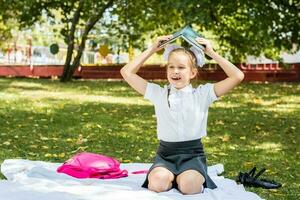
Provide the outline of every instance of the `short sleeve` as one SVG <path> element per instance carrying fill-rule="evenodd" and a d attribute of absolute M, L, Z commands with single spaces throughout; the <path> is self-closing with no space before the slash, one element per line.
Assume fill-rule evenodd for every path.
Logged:
<path fill-rule="evenodd" d="M 163 88 L 158 85 L 159 84 L 149 83 L 148 81 L 146 88 L 145 95 L 144 93 L 144 98 L 150 101 L 151 103 L 156 104 L 160 101 L 163 95 Z"/>
<path fill-rule="evenodd" d="M 204 85 L 200 85 L 197 89 L 198 94 L 200 95 L 200 99 L 201 101 L 205 101 L 205 103 L 207 106 L 208 108 L 214 101 L 218 100 L 218 96 L 217 98 L 215 91 L 214 90 L 214 84 L 208 83 Z"/>

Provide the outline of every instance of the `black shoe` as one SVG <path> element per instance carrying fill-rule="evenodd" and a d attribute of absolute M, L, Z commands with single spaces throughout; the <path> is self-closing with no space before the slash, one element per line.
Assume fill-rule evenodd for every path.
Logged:
<path fill-rule="evenodd" d="M 239 172 L 239 174 L 237 177 L 237 182 L 239 182 L 245 186 L 254 187 L 261 187 L 267 189 L 274 189 L 278 188 L 282 186 L 281 184 L 276 182 L 272 180 L 264 179 L 258 179 L 258 177 L 264 173 L 266 169 L 264 168 L 261 170 L 254 176 L 256 169 L 256 167 L 255 167 L 252 169 L 247 173 L 248 172 L 242 173 L 244 172 Z"/>

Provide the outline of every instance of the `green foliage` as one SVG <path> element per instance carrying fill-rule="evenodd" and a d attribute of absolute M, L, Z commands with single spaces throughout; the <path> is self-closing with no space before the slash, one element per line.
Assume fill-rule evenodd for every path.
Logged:
<path fill-rule="evenodd" d="M 180 18 L 180 14 L 175 8 L 169 9 L 167 13 L 165 9 L 159 5 L 157 1 L 153 0 L 142 1 L 134 0 L 125 0 L 121 1 L 117 1 L 117 5 L 106 13 L 106 17 L 102 18 L 96 26 L 92 34 L 95 37 L 99 44 L 107 44 L 112 47 L 114 52 L 123 51 L 127 51 L 131 47 L 143 50 L 147 47 L 146 41 L 158 35 L 165 34 L 169 34 L 173 31 L 179 28 L 184 24 Z"/>
<path fill-rule="evenodd" d="M 167 0 L 163 1 L 153 0 L 119 0 L 115 1 L 75 0 L 58 0 L 54 1 L 42 0 L 26 0 L 22 1 L 12 0 L 0 0 L 2 15 L 17 19 L 24 26 L 33 25 L 44 14 L 51 18 L 53 23 L 62 25 L 60 31 L 69 47 L 68 56 L 72 57 L 73 50 L 78 50 L 77 55 L 81 56 L 80 52 L 83 48 L 91 30 L 93 36 L 100 36 L 91 38 L 99 44 L 110 44 L 116 51 L 127 50 L 131 47 L 139 48 L 143 50 L 146 46 L 145 41 L 162 34 L 170 34 L 188 24 L 192 24 L 198 32 L 211 32 L 218 45 L 220 51 L 234 62 L 241 62 L 248 55 L 259 56 L 263 54 L 270 58 L 277 59 L 280 52 L 284 51 L 293 53 L 299 50 L 300 36 L 300 22 L 299 18 L 300 8 L 300 1 L 292 0 L 287 1 L 275 0 L 234 1 L 190 0 Z M 73 61 L 73 68 L 77 67 L 79 59 Z M 66 59 L 70 64 L 72 60 Z"/>
<path fill-rule="evenodd" d="M 86 151 L 104 154 L 115 157 L 124 163 L 131 162 L 152 162 L 158 143 L 156 136 L 156 122 L 153 106 L 124 82 L 90 81 L 75 81 L 63 84 L 54 80 L 28 79 L 0 79 L 0 164 L 4 159 L 18 158 L 56 162 L 62 162 L 66 160 L 77 152 Z M 211 106 L 209 113 L 208 124 L 208 136 L 203 139 L 208 159 L 209 165 L 223 163 L 225 167 L 224 177 L 234 179 L 238 172 L 248 170 L 255 165 L 259 168 L 265 167 L 268 169 L 263 176 L 274 179 L 282 183 L 283 187 L 277 190 L 268 190 L 256 188 L 245 188 L 255 192 L 263 198 L 268 200 L 299 199 L 299 161 L 300 97 L 300 84 L 286 83 L 258 84 L 243 83 Z"/>
<path fill-rule="evenodd" d="M 299 50 L 300 36 L 300 23 L 299 19 L 300 5 L 299 1 L 280 1 L 276 0 L 258 1 L 210 1 L 208 0 L 204 1 L 188 0 L 179 2 L 173 6 L 182 11 L 182 15 L 186 23 L 190 23 L 198 25 L 200 31 L 209 30 L 217 37 L 217 41 L 220 45 L 220 49 L 235 61 L 243 61 L 246 55 L 252 55 L 259 56 L 265 53 L 268 57 L 277 59 L 280 51 L 295 52 Z M 166 1 L 165 4 L 174 5 Z"/>
<path fill-rule="evenodd" d="M 1 41 L 7 41 L 5 42 L 9 41 L 12 37 L 12 35 L 10 30 L 13 29 L 16 24 L 17 23 L 13 20 L 5 21 L 3 20 L 3 16 L 0 15 L 0 45 L 0 49 L 3 48 L 5 48 L 4 43 L 2 42 Z"/>

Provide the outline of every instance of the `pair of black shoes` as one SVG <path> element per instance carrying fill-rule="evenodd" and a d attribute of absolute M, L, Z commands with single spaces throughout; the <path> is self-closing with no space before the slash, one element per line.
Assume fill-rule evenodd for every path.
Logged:
<path fill-rule="evenodd" d="M 256 169 L 256 167 L 255 167 L 248 172 L 239 172 L 239 174 L 237 177 L 237 182 L 239 182 L 245 186 L 256 187 L 261 187 L 267 189 L 274 189 L 278 188 L 282 186 L 281 184 L 276 182 L 273 180 L 262 179 L 258 179 L 260 175 L 262 175 L 265 171 L 266 169 L 264 168 L 261 170 L 254 176 Z"/>

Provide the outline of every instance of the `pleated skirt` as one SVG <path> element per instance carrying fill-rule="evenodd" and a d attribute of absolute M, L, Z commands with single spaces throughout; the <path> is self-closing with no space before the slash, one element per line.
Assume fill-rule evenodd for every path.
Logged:
<path fill-rule="evenodd" d="M 207 173 L 206 155 L 205 155 L 201 139 L 188 141 L 178 142 L 170 142 L 160 141 L 155 160 L 153 164 L 150 168 L 147 175 L 146 179 L 141 187 L 148 188 L 148 176 L 151 171 L 156 167 L 163 167 L 167 169 L 173 173 L 175 177 L 173 182 L 172 187 L 178 189 L 176 181 L 176 176 L 183 172 L 187 170 L 191 170 L 192 169 L 198 171 L 205 179 L 204 185 L 203 183 L 204 188 L 208 188 L 213 189 L 217 187 L 213 181 Z"/>

